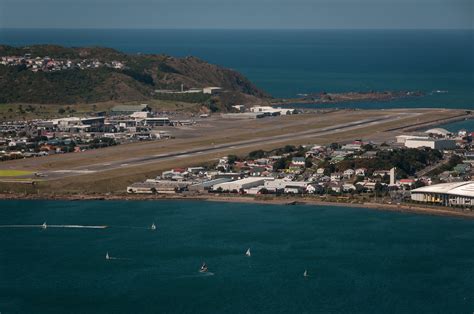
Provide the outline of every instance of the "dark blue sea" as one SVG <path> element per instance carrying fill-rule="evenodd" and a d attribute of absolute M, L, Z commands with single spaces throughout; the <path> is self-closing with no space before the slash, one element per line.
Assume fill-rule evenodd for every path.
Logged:
<path fill-rule="evenodd" d="M 49 43 L 71 46 L 107 46 L 129 53 L 162 53 L 177 56 L 194 55 L 207 61 L 240 71 L 260 87 L 276 97 L 295 97 L 299 93 L 384 90 L 418 90 L 427 93 L 426 97 L 385 102 L 360 102 L 329 105 L 324 106 L 371 108 L 438 107 L 474 109 L 474 30 L 126 30 L 0 29 L 0 43 L 19 46 Z"/>
<path fill-rule="evenodd" d="M 295 313 L 472 313 L 474 306 L 474 220 L 419 215 L 346 207 L 265 205 L 190 201 L 81 201 L 0 201 L 0 313 Z M 108 229 L 54 228 L 50 225 L 107 225 Z M 40 225 L 44 222 L 51 226 L 46 229 L 38 227 L 16 227 L 8 225 Z M 204 260 L 210 271 L 202 275 L 198 270 Z M 252 257 L 244 256 L 246 249 L 251 248 Z M 148 229 L 153 222 L 158 226 L 156 231 Z M 310 273 L 308 278 L 302 277 L 305 269 Z M 104 259 L 107 252 L 112 259 Z"/>

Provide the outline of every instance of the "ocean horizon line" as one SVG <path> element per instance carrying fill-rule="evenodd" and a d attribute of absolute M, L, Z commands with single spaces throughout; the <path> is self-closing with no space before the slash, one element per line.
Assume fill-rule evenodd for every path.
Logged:
<path fill-rule="evenodd" d="M 94 27 L 76 27 L 72 28 L 68 27 L 0 27 L 0 31 L 23 30 L 21 31 L 28 30 L 82 30 L 138 30 L 177 31 L 474 31 L 474 28 L 170 28 L 136 27 L 125 28 L 119 27 L 106 27 L 102 28 Z"/>

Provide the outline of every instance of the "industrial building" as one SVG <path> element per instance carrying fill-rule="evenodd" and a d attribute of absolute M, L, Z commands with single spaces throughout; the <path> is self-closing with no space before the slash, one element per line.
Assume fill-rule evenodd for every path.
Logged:
<path fill-rule="evenodd" d="M 451 206 L 474 207 L 474 181 L 464 181 L 466 182 L 447 183 L 439 184 L 418 188 L 411 191 L 411 198 L 413 201 L 446 206 Z"/>
<path fill-rule="evenodd" d="M 213 186 L 218 184 L 225 183 L 231 181 L 231 179 L 229 178 L 217 178 L 219 179 L 215 179 L 207 181 L 200 182 L 189 186 L 188 189 L 189 191 L 198 192 L 202 192 L 210 190 Z"/>
<path fill-rule="evenodd" d="M 219 190 L 232 192 L 234 191 L 238 191 L 242 189 L 248 189 L 254 187 L 261 186 L 259 185 L 264 185 L 265 181 L 270 181 L 275 179 L 272 177 L 249 177 L 247 178 L 246 178 L 234 181 L 217 184 L 212 187 L 212 190 Z"/>
<path fill-rule="evenodd" d="M 448 139 L 436 139 L 432 138 L 424 139 L 418 139 L 410 138 L 405 141 L 404 146 L 408 148 L 420 148 L 425 147 L 433 149 L 444 150 L 448 150 L 455 149 L 456 147 L 456 143 L 454 140 Z"/>
<path fill-rule="evenodd" d="M 270 192 L 274 193 L 278 191 L 282 191 L 288 188 L 293 188 L 306 189 L 307 185 L 309 184 L 308 182 L 300 181 L 294 181 L 283 179 L 274 179 L 276 180 L 269 181 L 265 181 L 264 186 L 264 188 Z"/>
<path fill-rule="evenodd" d="M 150 117 L 152 118 L 148 118 L 144 119 L 144 125 L 153 127 L 156 126 L 167 126 L 171 125 L 171 122 L 169 118 L 167 117 Z"/>
<path fill-rule="evenodd" d="M 262 113 L 268 116 L 286 115 L 290 115 L 295 113 L 296 111 L 295 109 L 287 108 L 279 108 L 281 107 L 276 108 L 271 106 L 255 106 L 251 108 L 250 107 L 250 112 L 257 113 Z"/>
<path fill-rule="evenodd" d="M 413 135 L 399 135 L 397 136 L 396 137 L 396 142 L 400 144 L 406 144 L 404 143 L 408 140 L 421 139 L 429 139 L 429 136 Z"/>

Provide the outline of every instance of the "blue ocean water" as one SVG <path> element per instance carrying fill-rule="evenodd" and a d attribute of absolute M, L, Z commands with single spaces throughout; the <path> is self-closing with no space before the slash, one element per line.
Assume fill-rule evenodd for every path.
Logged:
<path fill-rule="evenodd" d="M 232 68 L 243 73 L 258 86 L 277 97 L 295 97 L 298 93 L 383 90 L 420 90 L 428 94 L 437 90 L 449 91 L 442 94 L 435 93 L 418 99 L 407 99 L 390 102 L 366 102 L 337 104 L 329 106 L 371 108 L 417 107 L 474 108 L 474 30 L 468 30 L 185 30 L 98 30 L 24 29 L 0 29 L 0 43 L 20 46 L 45 43 L 51 43 L 69 46 L 106 46 L 130 53 L 163 53 L 178 56 L 194 55 L 213 63 Z"/>
<path fill-rule="evenodd" d="M 474 119 L 468 119 L 466 120 L 458 121 L 445 124 L 438 125 L 437 127 L 444 128 L 448 130 L 448 131 L 455 132 L 462 130 L 467 130 L 469 132 L 474 132 Z"/>
<path fill-rule="evenodd" d="M 377 211 L 360 208 L 316 206 L 288 206 L 185 201 L 130 202 L 126 201 L 0 201 L 0 225 L 29 224 L 50 224 L 109 225 L 108 229 L 24 228 L 0 228 L 0 312 L 5 313 L 404 313 L 471 313 L 474 308 L 474 252 L 471 247 L 474 240 L 474 220 Z M 209 266 L 209 274 L 201 274 L 197 271 L 204 260 Z M 147 229 L 153 221 L 157 224 L 157 231 Z M 243 255 L 250 246 L 252 255 L 249 259 Z M 119 259 L 105 260 L 105 253 Z M 302 277 L 305 269 L 309 272 L 310 278 Z"/>

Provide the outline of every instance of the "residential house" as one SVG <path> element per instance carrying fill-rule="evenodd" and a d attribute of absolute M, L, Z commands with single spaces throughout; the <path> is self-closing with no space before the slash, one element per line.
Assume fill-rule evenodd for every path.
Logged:
<path fill-rule="evenodd" d="M 356 170 L 351 169 L 346 169 L 343 173 L 344 178 L 350 179 L 353 175 L 354 177 L 355 171 Z"/>
<path fill-rule="evenodd" d="M 365 168 L 359 168 L 355 169 L 355 175 L 358 176 L 365 176 L 367 171 L 367 169 Z"/>

